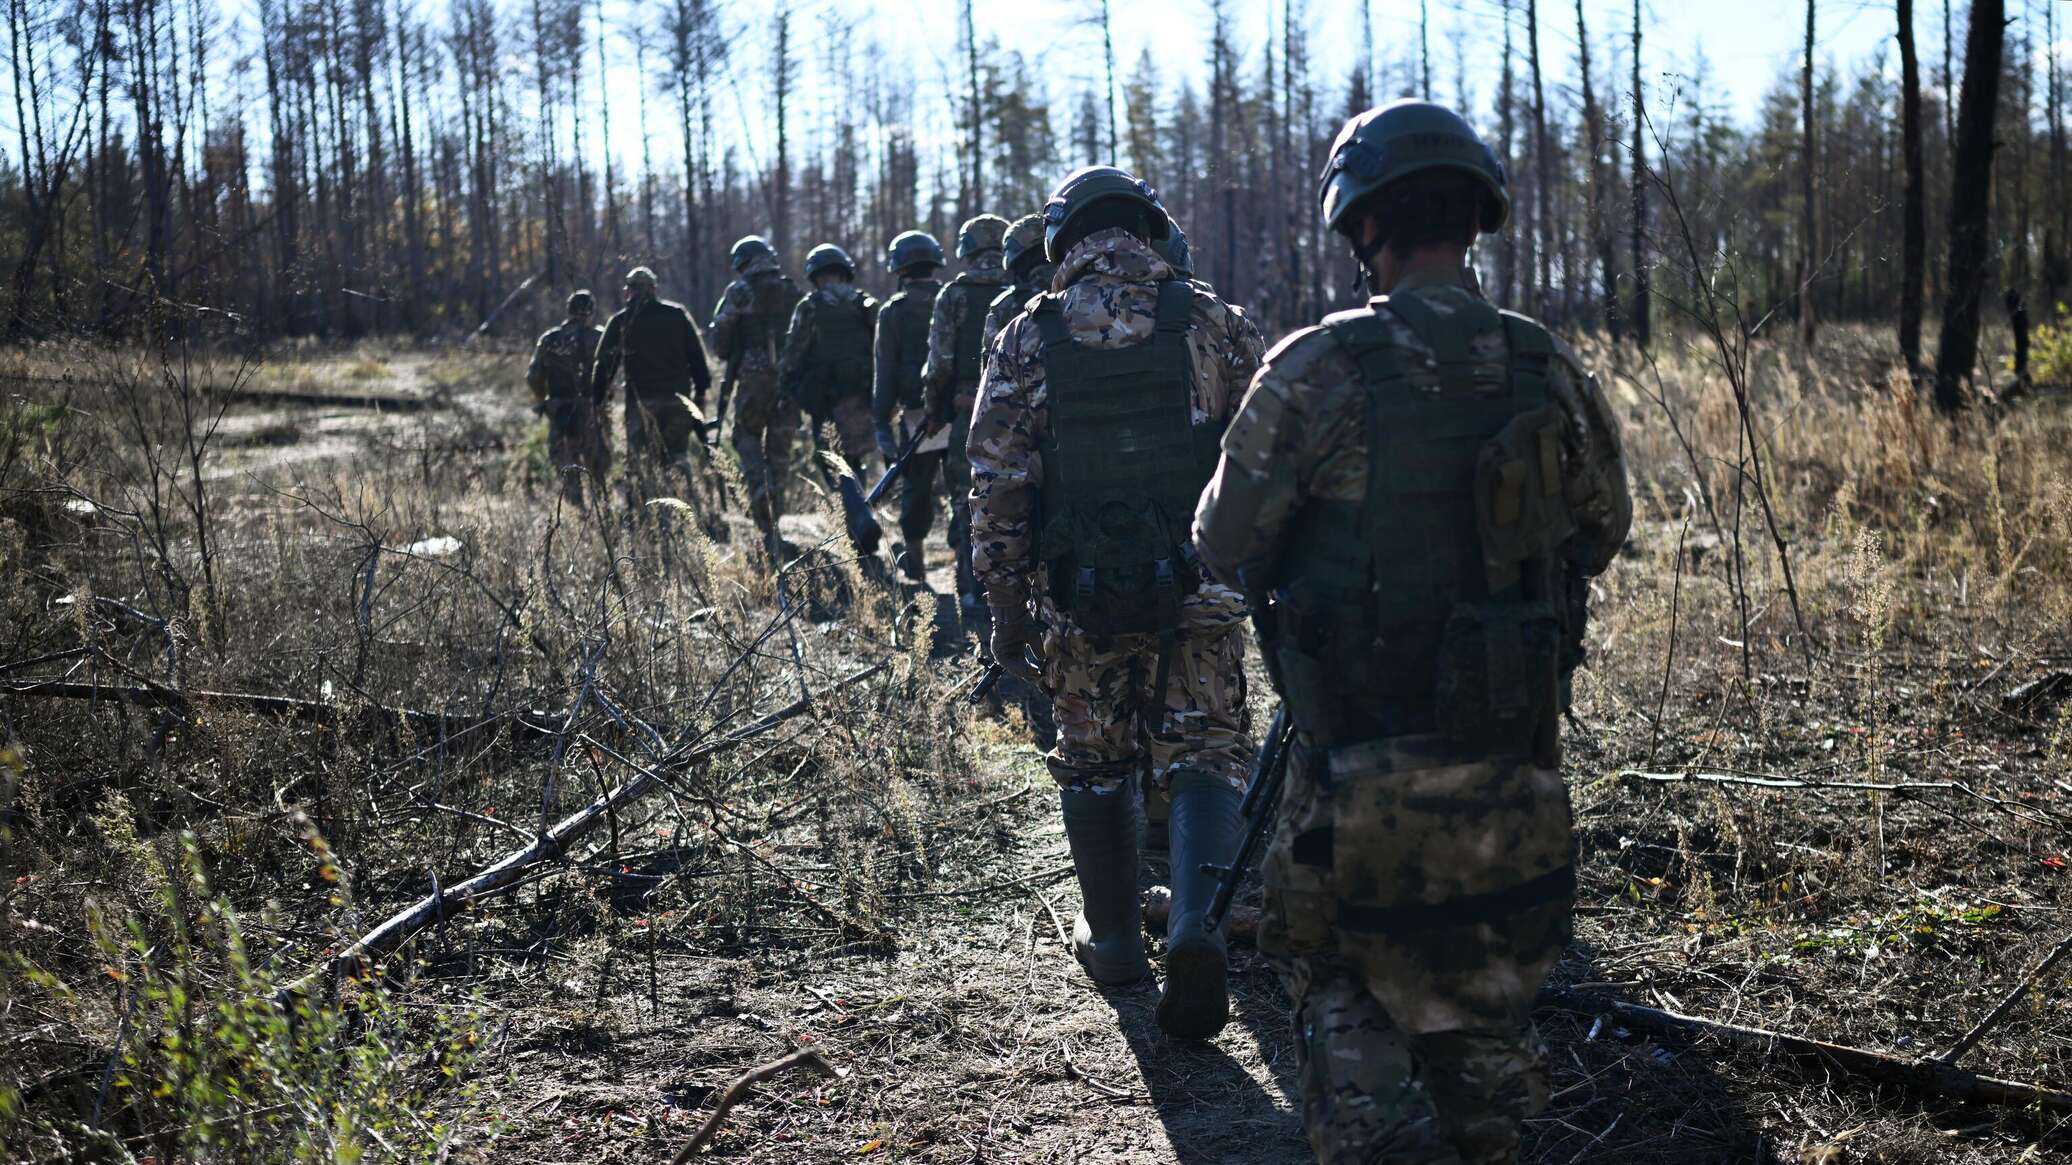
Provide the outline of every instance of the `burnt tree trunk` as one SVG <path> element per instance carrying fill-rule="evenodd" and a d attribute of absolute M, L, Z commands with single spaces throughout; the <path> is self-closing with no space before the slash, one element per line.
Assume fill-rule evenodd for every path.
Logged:
<path fill-rule="evenodd" d="M 1974 0 L 1969 22 L 1954 164 L 1949 226 L 1948 282 L 1935 382 L 1935 407 L 1948 414 L 1963 406 L 1963 382 L 1970 377 L 1976 357 L 1982 300 L 1987 272 L 1994 133 L 2003 50 L 2004 0 Z"/>
<path fill-rule="evenodd" d="M 1902 130 L 1905 177 L 1903 220 L 1902 277 L 1898 326 L 1900 348 L 1910 377 L 1918 377 L 1921 364 L 1920 355 L 1926 237 L 1926 219 L 1920 115 L 1919 71 L 1913 24 L 1913 0 L 1897 0 L 1897 32 L 1902 71 Z"/>

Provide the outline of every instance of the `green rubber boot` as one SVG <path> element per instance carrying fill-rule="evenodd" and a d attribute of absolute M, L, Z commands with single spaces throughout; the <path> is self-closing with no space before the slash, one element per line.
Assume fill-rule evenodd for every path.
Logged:
<path fill-rule="evenodd" d="M 1174 770 L 1169 787 L 1172 902 L 1169 919 L 1165 985 L 1155 1015 L 1162 1030 L 1175 1038 L 1208 1039 L 1218 1033 L 1228 1021 L 1227 948 L 1221 927 L 1209 931 L 1204 924 L 1216 890 L 1218 875 L 1203 870 L 1204 863 L 1228 864 L 1242 841 L 1242 792 L 1223 778 L 1189 769 Z"/>
<path fill-rule="evenodd" d="M 1074 924 L 1072 942 L 1074 952 L 1094 980 L 1107 986 L 1138 982 L 1151 974 L 1143 943 L 1138 887 L 1138 852 L 1133 806 L 1125 788 L 1106 794 L 1066 788 L 1059 793 L 1064 822 L 1083 904 Z"/>

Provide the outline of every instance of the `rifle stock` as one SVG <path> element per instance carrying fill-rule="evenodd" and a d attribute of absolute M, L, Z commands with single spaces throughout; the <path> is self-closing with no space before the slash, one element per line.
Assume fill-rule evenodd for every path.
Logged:
<path fill-rule="evenodd" d="M 1205 862 L 1203 871 L 1217 873 L 1218 883 L 1210 908 L 1204 917 L 1204 928 L 1212 932 L 1220 926 L 1250 863 L 1261 842 L 1272 830 L 1285 773 L 1293 726 L 1284 702 L 1275 711 L 1255 762 L 1242 809 L 1249 822 L 1246 834 L 1237 853 L 1227 867 Z"/>
<path fill-rule="evenodd" d="M 927 433 L 925 429 L 917 427 L 900 448 L 898 456 L 887 468 L 863 498 L 866 505 L 874 505 L 880 500 L 907 465 Z"/>

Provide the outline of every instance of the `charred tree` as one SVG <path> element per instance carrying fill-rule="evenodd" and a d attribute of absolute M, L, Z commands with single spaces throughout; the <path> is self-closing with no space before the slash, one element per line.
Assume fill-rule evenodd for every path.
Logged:
<path fill-rule="evenodd" d="M 1964 404 L 1963 383 L 1973 374 L 1990 245 L 1991 178 L 1998 97 L 2004 42 L 2004 0 L 1973 0 L 1967 37 L 1964 80 L 1960 99 L 1949 220 L 1948 278 L 1935 382 L 1935 405 L 1945 413 L 1955 412 Z"/>
<path fill-rule="evenodd" d="M 1914 35 L 1913 0 L 1897 0 L 1897 35 L 1902 71 L 1902 131 L 1905 178 L 1902 263 L 1898 328 L 1900 350 L 1910 377 L 1919 376 L 1926 236 L 1926 218 L 1918 60 Z"/>

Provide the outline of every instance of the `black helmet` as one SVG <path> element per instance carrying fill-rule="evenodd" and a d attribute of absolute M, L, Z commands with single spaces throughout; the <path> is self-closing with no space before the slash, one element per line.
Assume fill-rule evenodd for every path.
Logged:
<path fill-rule="evenodd" d="M 1030 214 L 1015 220 L 1006 233 L 1003 243 L 1003 265 L 1012 271 L 1019 263 L 1032 256 L 1040 259 L 1043 255 L 1044 223 L 1042 214 Z"/>
<path fill-rule="evenodd" d="M 839 268 L 853 278 L 856 266 L 846 251 L 832 243 L 824 243 L 815 247 L 808 253 L 803 266 L 804 275 L 810 280 L 818 274 Z"/>
<path fill-rule="evenodd" d="M 587 289 L 580 289 L 572 292 L 567 298 L 566 303 L 567 311 L 571 314 L 594 312 L 595 302 L 592 292 Z"/>
<path fill-rule="evenodd" d="M 736 272 L 742 271 L 756 258 L 766 256 L 775 256 L 775 251 L 771 244 L 761 236 L 751 235 L 742 238 L 734 243 L 730 251 L 730 264 Z"/>
<path fill-rule="evenodd" d="M 1486 189 L 1478 225 L 1485 234 L 1500 229 L 1508 218 L 1510 201 L 1503 167 L 1492 151 L 1461 116 L 1445 106 L 1407 98 L 1369 110 L 1349 120 L 1337 136 L 1320 183 L 1319 193 L 1325 225 L 1346 234 L 1348 210 L 1368 195 L 1408 175 L 1435 170 L 1453 170 L 1470 176 Z"/>
<path fill-rule="evenodd" d="M 1163 238 L 1170 232 L 1170 220 L 1156 193 L 1146 182 L 1118 168 L 1110 166 L 1088 166 L 1072 172 L 1057 187 L 1043 210 L 1046 257 L 1055 264 L 1064 258 L 1057 241 L 1067 223 L 1090 205 L 1111 198 L 1123 198 L 1139 204 L 1148 214 L 1151 242 Z"/>
<path fill-rule="evenodd" d="M 989 250 L 1000 250 L 1009 225 L 1005 219 L 997 215 L 987 213 L 978 215 L 965 221 L 960 227 L 956 245 L 957 258 L 966 259 Z"/>
<path fill-rule="evenodd" d="M 1152 242 L 1152 248 L 1181 278 L 1192 278 L 1194 274 L 1190 248 L 1187 237 L 1177 222 L 1169 219 L 1169 231 L 1166 237 Z"/>
<path fill-rule="evenodd" d="M 946 261 L 942 247 L 936 238 L 927 232 L 916 230 L 908 230 L 894 237 L 887 248 L 886 259 L 887 269 L 897 272 L 917 263 L 927 263 L 942 267 Z"/>

